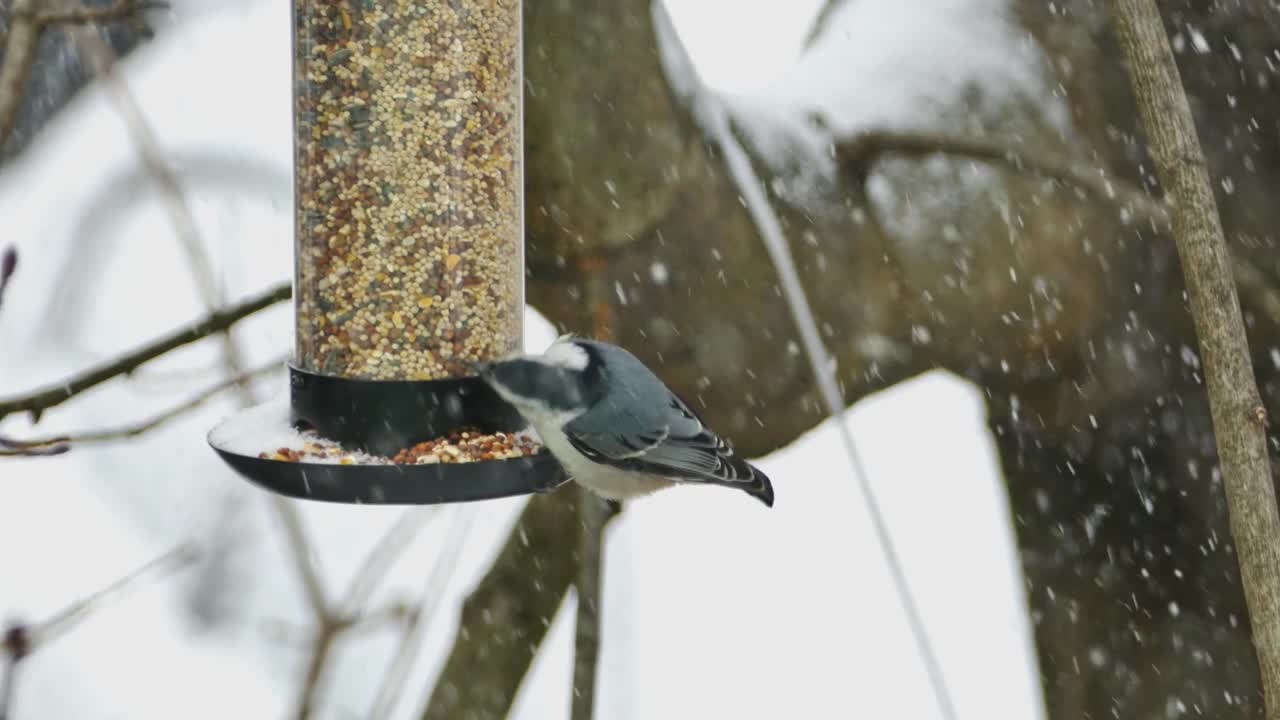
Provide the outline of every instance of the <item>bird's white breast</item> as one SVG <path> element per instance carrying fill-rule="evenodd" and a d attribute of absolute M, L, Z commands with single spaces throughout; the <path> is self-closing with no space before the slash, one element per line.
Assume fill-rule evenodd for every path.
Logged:
<path fill-rule="evenodd" d="M 544 446 L 554 455 L 574 481 L 609 499 L 623 500 L 649 494 L 672 484 L 669 480 L 641 473 L 623 470 L 595 462 L 578 451 L 569 441 L 562 429 L 563 425 L 575 416 L 571 415 L 561 422 L 547 418 L 531 422 Z"/>
<path fill-rule="evenodd" d="M 582 454 L 570 443 L 562 428 L 585 410 L 560 412 L 548 410 L 545 406 L 539 406 L 509 392 L 496 384 L 495 389 L 504 399 L 513 404 L 530 424 L 541 442 L 553 455 L 574 481 L 586 487 L 603 497 L 615 500 L 623 500 L 652 493 L 673 484 L 671 480 L 641 473 L 628 471 L 595 462 Z"/>

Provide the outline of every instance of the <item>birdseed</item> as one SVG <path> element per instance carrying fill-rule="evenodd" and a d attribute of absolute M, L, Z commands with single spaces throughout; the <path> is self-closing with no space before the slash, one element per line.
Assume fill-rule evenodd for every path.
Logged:
<path fill-rule="evenodd" d="M 347 450 L 335 442 L 322 438 L 313 431 L 300 432 L 301 447 L 279 447 L 275 451 L 259 453 L 258 458 L 278 461 L 352 465 L 426 464 L 451 464 L 512 459 L 536 455 L 542 447 L 527 436 L 515 433 L 500 433 L 490 434 L 469 430 L 453 433 L 443 438 L 427 441 L 402 450 L 391 458 Z"/>
<path fill-rule="evenodd" d="M 369 380 L 427 380 L 471 375 L 468 363 L 495 360 L 521 348 L 523 293 L 523 216 L 520 0 L 295 0 L 294 72 L 297 253 L 296 313 L 298 365 L 312 372 Z"/>
<path fill-rule="evenodd" d="M 424 442 L 402 451 L 393 458 L 393 462 L 400 464 L 454 463 L 510 459 L 534 455 L 540 448 L 527 437 L 507 433 L 486 434 L 466 431 L 452 434 L 446 438 Z"/>

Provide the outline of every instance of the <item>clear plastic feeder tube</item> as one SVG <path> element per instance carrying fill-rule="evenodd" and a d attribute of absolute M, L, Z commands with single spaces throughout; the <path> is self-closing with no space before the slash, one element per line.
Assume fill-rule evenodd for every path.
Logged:
<path fill-rule="evenodd" d="M 313 373 L 368 380 L 436 380 L 470 375 L 469 362 L 494 360 L 522 347 L 523 241 L 521 0 L 294 0 L 294 92 L 296 240 L 296 365 Z"/>

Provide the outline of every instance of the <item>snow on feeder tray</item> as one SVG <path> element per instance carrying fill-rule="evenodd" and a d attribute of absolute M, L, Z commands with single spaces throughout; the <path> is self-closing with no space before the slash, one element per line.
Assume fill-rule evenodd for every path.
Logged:
<path fill-rule="evenodd" d="M 267 406 L 232 417 L 210 432 L 209 442 L 234 469 L 261 486 L 292 497 L 358 503 L 432 503 L 484 499 L 548 490 L 563 481 L 563 472 L 548 452 L 518 445 L 520 457 L 507 457 L 511 435 L 524 429 L 520 415 L 471 372 L 472 363 L 498 360 L 521 348 L 524 306 L 521 9 L 520 0 L 364 0 L 294 0 L 295 351 L 288 408 Z M 477 432 L 489 448 L 470 458 L 450 437 Z M 430 459 L 396 463 L 423 442 L 433 442 Z"/>

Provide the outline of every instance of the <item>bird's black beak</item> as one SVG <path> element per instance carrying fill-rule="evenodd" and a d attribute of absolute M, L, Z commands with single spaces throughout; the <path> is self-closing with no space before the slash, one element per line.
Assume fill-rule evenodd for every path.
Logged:
<path fill-rule="evenodd" d="M 469 363 L 470 371 L 475 375 L 483 379 L 491 376 L 493 368 L 493 363 L 479 362 L 475 363 Z"/>

